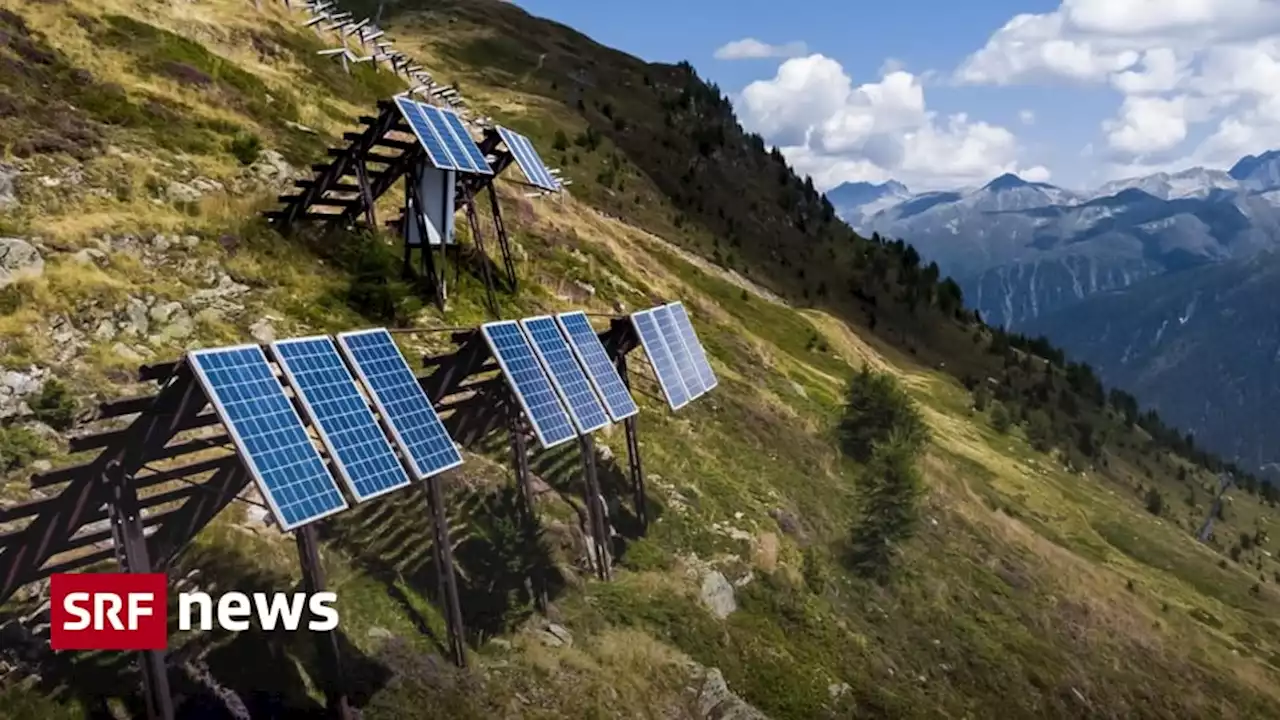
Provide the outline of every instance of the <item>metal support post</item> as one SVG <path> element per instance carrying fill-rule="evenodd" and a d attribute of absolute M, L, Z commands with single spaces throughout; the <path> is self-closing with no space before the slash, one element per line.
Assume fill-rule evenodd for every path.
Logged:
<path fill-rule="evenodd" d="M 135 489 L 125 474 L 123 465 L 117 460 L 108 464 L 105 475 L 110 488 L 109 513 L 114 544 L 118 561 L 123 570 L 130 573 L 150 573 L 151 568 Z M 147 650 L 140 653 L 139 661 L 142 677 L 147 717 L 151 720 L 172 720 L 175 716 L 168 678 L 165 654 L 163 650 Z"/>
<path fill-rule="evenodd" d="M 594 440 L 590 434 L 584 434 L 579 437 L 584 470 L 585 499 L 587 506 L 589 532 L 592 536 L 595 549 L 595 566 L 599 579 L 608 580 L 611 574 L 610 569 L 611 565 L 607 525 L 604 519 L 604 510 L 596 472 L 596 464 Z"/>
<path fill-rule="evenodd" d="M 526 439 L 519 411 L 509 413 L 509 424 L 513 457 L 513 465 L 521 498 L 523 521 L 527 539 L 531 543 L 535 540 L 534 533 L 536 526 L 535 505 L 531 486 Z M 530 578 L 536 608 L 539 612 L 546 613 L 548 601 L 545 577 L 540 572 L 536 572 L 534 577 Z M 515 407 L 515 398 L 509 398 L 509 407 Z"/>
<path fill-rule="evenodd" d="M 324 689 L 328 714 L 332 717 L 347 720 L 352 717 L 347 695 L 341 661 L 341 656 L 335 630 L 315 632 L 315 637 L 324 675 Z M 314 525 L 305 525 L 295 530 L 295 538 L 302 572 L 303 590 L 310 595 L 325 590 L 325 575 L 319 554 L 317 537 Z"/>
<path fill-rule="evenodd" d="M 642 532 L 647 531 L 648 519 L 644 479 L 641 457 L 639 448 L 637 428 L 637 416 L 633 415 L 624 421 L 624 427 L 627 445 L 629 472 L 632 488 L 636 515 L 641 527 Z M 625 354 L 619 354 L 615 361 L 616 366 L 625 386 L 630 392 L 631 386 Z"/>
<path fill-rule="evenodd" d="M 438 574 L 440 599 L 444 606 L 449 648 L 453 662 L 460 668 L 466 668 L 465 636 L 452 553 L 442 491 L 439 476 L 425 479 L 429 508 L 432 518 L 434 545 L 433 551 Z"/>
<path fill-rule="evenodd" d="M 494 185 L 491 181 L 487 186 L 495 230 L 508 279 L 509 288 L 514 294 L 518 289 L 517 273 L 508 237 Z"/>
<path fill-rule="evenodd" d="M 489 266 L 490 259 L 484 247 L 483 237 L 474 203 L 469 200 L 466 204 L 466 214 L 471 231 L 474 245 L 478 255 L 481 266 L 482 278 L 485 285 L 487 302 L 491 313 L 495 319 L 502 319 Z"/>

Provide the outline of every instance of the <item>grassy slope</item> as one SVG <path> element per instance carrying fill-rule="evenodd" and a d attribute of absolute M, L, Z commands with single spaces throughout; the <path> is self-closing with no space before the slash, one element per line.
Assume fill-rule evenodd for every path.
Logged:
<path fill-rule="evenodd" d="M 722 668 L 733 689 L 775 717 L 949 715 L 1221 717 L 1275 714 L 1280 627 L 1266 618 L 1276 599 L 1269 584 L 1251 593 L 1255 576 L 1191 541 L 1185 529 L 1146 514 L 1134 489 L 1143 475 L 1113 468 L 1106 478 L 1065 472 L 1060 463 L 1031 450 L 1019 433 L 995 434 L 956 381 L 833 315 L 769 301 L 654 236 L 601 214 L 581 198 L 533 206 L 511 199 L 524 261 L 525 294 L 505 300 L 510 315 L 567 307 L 643 306 L 657 296 L 679 296 L 689 304 L 723 382 L 714 395 L 673 416 L 652 400 L 653 383 L 642 380 L 642 440 L 657 519 L 647 538 L 630 545 L 615 583 L 573 582 L 556 596 L 556 614 L 576 635 L 572 648 L 546 648 L 529 626 L 505 632 L 513 649 L 476 639 L 478 672 L 462 678 L 425 660 L 436 646 L 417 624 L 441 631 L 421 569 L 423 540 L 417 526 L 413 494 L 355 512 L 332 532 L 325 559 L 342 602 L 344 631 L 368 675 L 368 716 L 392 718 L 425 706 L 462 716 L 644 716 L 646 707 L 690 713 L 685 658 Z M 194 208 L 152 202 L 148 189 L 188 171 L 233 183 L 239 171 L 223 143 L 248 128 L 274 146 L 305 154 L 305 143 L 284 119 L 338 134 L 360 109 L 342 76 L 312 76 L 308 92 L 287 90 L 291 78 L 308 72 L 303 36 L 285 28 L 294 19 L 273 8 L 260 17 L 236 0 L 169 7 L 75 1 L 20 6 L 29 25 L 48 34 L 69 67 L 86 67 L 126 89 L 132 102 L 151 94 L 229 125 L 182 122 L 165 127 L 170 136 L 209 134 L 203 145 L 157 146 L 152 126 L 100 117 L 93 131 L 130 156 L 90 154 L 84 165 L 85 186 L 107 190 L 101 195 L 32 190 L 22 215 L 6 221 L 68 251 L 51 254 L 45 278 L 20 288 L 15 311 L 0 322 L 0 344 L 7 362 L 50 362 L 58 348 L 33 328 L 146 293 L 178 299 L 205 284 L 208 267 L 221 267 L 252 288 L 245 313 L 197 326 L 197 342 L 243 340 L 249 323 L 268 312 L 281 317 L 282 333 L 302 333 L 368 324 L 337 301 L 346 278 L 301 245 L 256 240 L 239 222 L 261 197 L 212 198 Z M 905 577 L 889 590 L 859 585 L 838 564 L 860 468 L 841 459 L 830 437 L 844 381 L 864 362 L 900 375 L 925 410 L 936 438 L 923 464 L 930 486 L 925 531 L 908 549 Z M 116 12 L 155 23 L 195 40 L 294 105 L 288 117 L 264 110 L 244 76 L 220 93 L 248 92 L 242 103 L 212 103 L 201 92 L 154 73 L 155 43 L 138 58 L 114 49 L 96 60 L 73 11 L 97 18 Z M 288 539 L 240 528 L 240 509 L 224 514 L 183 562 L 223 587 L 283 586 L 294 573 Z M 261 663 L 263 639 L 243 636 L 214 650 L 209 661 L 226 684 L 243 688 L 269 678 L 297 701 L 314 694 L 310 644 L 288 643 L 292 663 Z M 186 256 L 171 252 L 158 267 L 116 253 L 102 270 L 87 269 L 69 256 L 95 234 L 187 231 L 208 239 Z M 571 107 L 464 80 L 463 91 L 548 143 L 551 126 L 582 127 Z M 60 366 L 79 393 L 108 392 L 124 363 L 102 342 Z M 738 581 L 739 611 L 722 623 L 697 603 L 697 570 L 710 562 Z M 24 686 L 2 691 L 0 716 L 80 715 L 76 702 L 52 702 Z M 421 323 L 465 324 L 481 320 L 474 281 L 466 280 L 447 319 L 424 312 Z M 465 485 L 484 490 L 505 482 L 505 467 L 478 456 L 468 462 Z M 589 202 L 619 215 L 592 181 L 597 169 L 570 166 Z M 637 172 L 627 180 L 655 216 L 663 213 L 663 193 Z M 1247 528 L 1269 512 L 1242 499 L 1221 535 Z M 563 528 L 571 510 L 552 494 L 542 502 L 551 530 Z M 695 230 L 668 228 L 655 219 L 644 226 L 704 251 Z M 424 47 L 421 57 L 471 78 L 453 56 Z M 569 278 L 598 288 L 591 300 L 568 301 Z M 788 535 L 773 518 L 779 508 L 799 519 L 802 535 Z M 66 159 L 37 154 L 36 172 L 53 173 Z M 229 231 L 243 238 L 235 253 L 210 240 Z M 158 344 L 153 352 L 170 357 L 181 343 Z M 400 671 L 397 681 L 379 677 L 380 665 Z M 851 689 L 834 701 L 828 687 L 842 683 Z M 275 41 L 254 53 L 264 28 Z M 1185 494 L 1170 486 L 1171 506 Z M 16 476 L 6 493 L 22 493 Z"/>

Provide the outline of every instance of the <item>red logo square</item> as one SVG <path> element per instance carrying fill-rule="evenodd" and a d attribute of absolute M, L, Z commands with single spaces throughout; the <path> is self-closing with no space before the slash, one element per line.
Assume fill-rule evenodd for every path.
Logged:
<path fill-rule="evenodd" d="M 50 579 L 51 613 L 51 647 L 55 650 L 142 650 L 165 649 L 167 645 L 167 580 L 165 574 L 99 573 L 53 574 Z"/>

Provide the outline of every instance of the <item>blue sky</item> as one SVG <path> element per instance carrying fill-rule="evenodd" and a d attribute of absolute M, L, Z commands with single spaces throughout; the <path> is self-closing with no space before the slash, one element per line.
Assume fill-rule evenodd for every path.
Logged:
<path fill-rule="evenodd" d="M 795 165 L 824 187 L 848 180 L 899 179 L 918 189 L 973 185 L 1007 170 L 1069 187 L 1090 187 L 1110 179 L 1193 166 L 1227 167 L 1241 155 L 1280 145 L 1280 0 L 987 0 L 977 3 L 907 0 L 879 3 L 795 0 L 791 2 L 654 0 L 646 3 L 590 3 L 579 0 L 516 0 L 527 11 L 565 23 L 603 43 L 651 61 L 687 60 L 732 96 L 743 124 L 781 146 Z M 716 50 L 746 38 L 779 48 L 777 56 L 724 59 Z"/>

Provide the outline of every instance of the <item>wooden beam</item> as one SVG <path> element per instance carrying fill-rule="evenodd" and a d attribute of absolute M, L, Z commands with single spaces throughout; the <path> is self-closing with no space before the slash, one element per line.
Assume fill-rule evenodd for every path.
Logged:
<path fill-rule="evenodd" d="M 129 436 L 130 428 L 126 427 L 122 429 L 88 434 L 72 438 L 67 442 L 70 452 L 75 453 L 109 446 Z M 180 422 L 174 432 L 179 432 L 211 426 L 221 422 L 216 412 L 211 411 Z"/>

